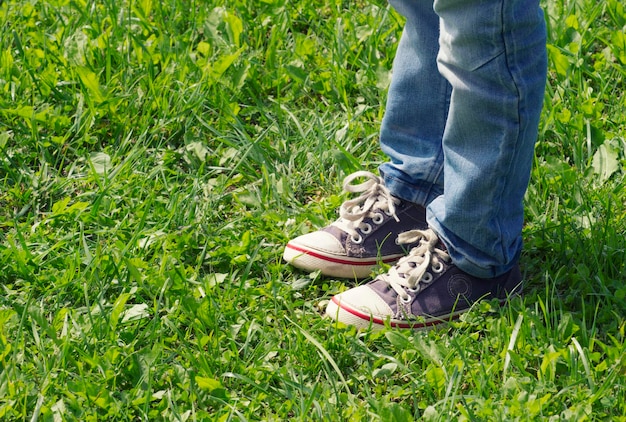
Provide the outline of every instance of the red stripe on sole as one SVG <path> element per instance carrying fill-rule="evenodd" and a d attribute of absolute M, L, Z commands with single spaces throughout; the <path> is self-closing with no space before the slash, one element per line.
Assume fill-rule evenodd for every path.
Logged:
<path fill-rule="evenodd" d="M 346 265 L 361 266 L 373 266 L 377 264 L 382 261 L 384 263 L 391 263 L 396 261 L 400 258 L 395 257 L 378 260 L 362 261 L 352 261 L 350 260 L 331 257 L 317 253 L 307 249 L 292 245 L 293 244 L 288 243 L 285 247 L 313 257 L 326 261 L 338 264 Z"/>
<path fill-rule="evenodd" d="M 394 328 L 405 329 L 420 329 L 434 327 L 440 324 L 458 319 L 464 311 L 458 313 L 449 315 L 446 320 L 441 317 L 423 322 L 406 323 L 389 321 L 389 325 Z M 333 296 L 332 301 L 341 309 L 361 319 L 384 327 L 386 320 L 374 317 L 372 315 L 363 313 L 355 309 L 343 307 L 337 296 Z"/>

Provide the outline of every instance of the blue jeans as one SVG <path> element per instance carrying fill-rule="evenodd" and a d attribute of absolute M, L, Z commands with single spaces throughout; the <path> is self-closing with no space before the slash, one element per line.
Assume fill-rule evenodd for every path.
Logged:
<path fill-rule="evenodd" d="M 487 278 L 500 275 L 511 269 L 518 259 L 522 248 L 523 198 L 528 185 L 545 86 L 547 67 L 545 20 L 537 0 L 389 0 L 407 20 L 394 62 L 393 74 L 380 136 L 382 149 L 391 159 L 379 168 L 389 190 L 400 198 L 426 206 L 428 223 L 446 245 L 455 265 L 474 276 Z"/>

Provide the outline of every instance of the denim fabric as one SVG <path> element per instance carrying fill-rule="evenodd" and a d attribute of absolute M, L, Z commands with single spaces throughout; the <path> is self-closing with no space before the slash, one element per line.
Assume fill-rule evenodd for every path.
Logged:
<path fill-rule="evenodd" d="M 382 149 L 391 160 L 379 167 L 386 185 L 393 195 L 426 207 L 428 223 L 444 242 L 456 266 L 475 277 L 496 277 L 510 270 L 517 261 L 522 247 L 523 199 L 528 184 L 545 86 L 547 65 L 545 20 L 537 0 L 389 0 L 407 20 L 397 51 L 380 140 Z"/>

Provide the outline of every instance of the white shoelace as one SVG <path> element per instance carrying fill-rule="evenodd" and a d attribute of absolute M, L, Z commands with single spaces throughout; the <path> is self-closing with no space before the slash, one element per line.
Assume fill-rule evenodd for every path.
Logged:
<path fill-rule="evenodd" d="M 399 243 L 406 244 L 415 243 L 419 242 L 419 245 L 413 248 L 408 255 L 400 259 L 397 264 L 393 267 L 385 274 L 377 279 L 387 282 L 393 290 L 397 292 L 401 299 L 408 302 L 411 298 L 404 288 L 406 288 L 412 293 L 417 294 L 424 285 L 428 285 L 434 278 L 432 273 L 441 273 L 444 269 L 444 263 L 450 262 L 450 256 L 446 251 L 436 247 L 440 240 L 432 230 L 413 230 L 402 233 L 398 236 Z"/>
<path fill-rule="evenodd" d="M 353 193 L 361 193 L 359 197 L 345 201 L 341 206 L 339 212 L 341 217 L 331 225 L 336 226 L 350 234 L 356 243 L 362 242 L 362 236 L 355 230 L 360 229 L 363 234 L 369 233 L 372 229 L 371 225 L 362 221 L 366 218 L 370 218 L 374 224 L 380 224 L 384 219 L 383 213 L 393 217 L 397 222 L 399 220 L 395 212 L 395 206 L 400 203 L 400 200 L 392 196 L 388 189 L 385 187 L 381 178 L 370 172 L 364 171 L 359 171 L 348 176 L 344 179 L 343 188 L 346 192 Z M 351 183 L 357 178 L 366 178 L 366 181 L 358 184 Z"/>

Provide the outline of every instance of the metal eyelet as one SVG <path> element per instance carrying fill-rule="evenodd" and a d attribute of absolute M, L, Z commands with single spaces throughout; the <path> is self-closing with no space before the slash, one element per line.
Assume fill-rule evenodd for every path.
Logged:
<path fill-rule="evenodd" d="M 407 296 L 401 296 L 400 299 L 403 303 L 407 303 L 407 304 L 411 302 L 412 300 L 411 296 L 409 295 L 405 295 Z"/>
<path fill-rule="evenodd" d="M 422 276 L 421 281 L 425 283 L 429 283 L 432 282 L 433 278 L 433 276 L 431 273 L 427 272 Z"/>
<path fill-rule="evenodd" d="M 407 288 L 407 290 L 411 293 L 415 294 L 419 292 L 420 288 L 419 289 L 419 285 L 413 288 Z"/>
<path fill-rule="evenodd" d="M 362 226 L 364 227 L 360 227 L 361 232 L 364 234 L 368 234 L 372 232 L 372 227 L 370 224 L 366 223 Z"/>
<path fill-rule="evenodd" d="M 384 216 L 380 213 L 375 213 L 373 217 L 372 218 L 372 222 L 378 225 L 379 224 L 381 224 L 384 220 Z"/>
<path fill-rule="evenodd" d="M 440 273 L 444 270 L 444 266 L 441 262 L 437 262 L 437 263 L 431 266 L 432 271 L 436 273 Z"/>
<path fill-rule="evenodd" d="M 363 241 L 363 237 L 361 235 L 357 234 L 356 236 L 351 236 L 351 239 L 353 243 L 357 244 L 361 244 Z"/>

